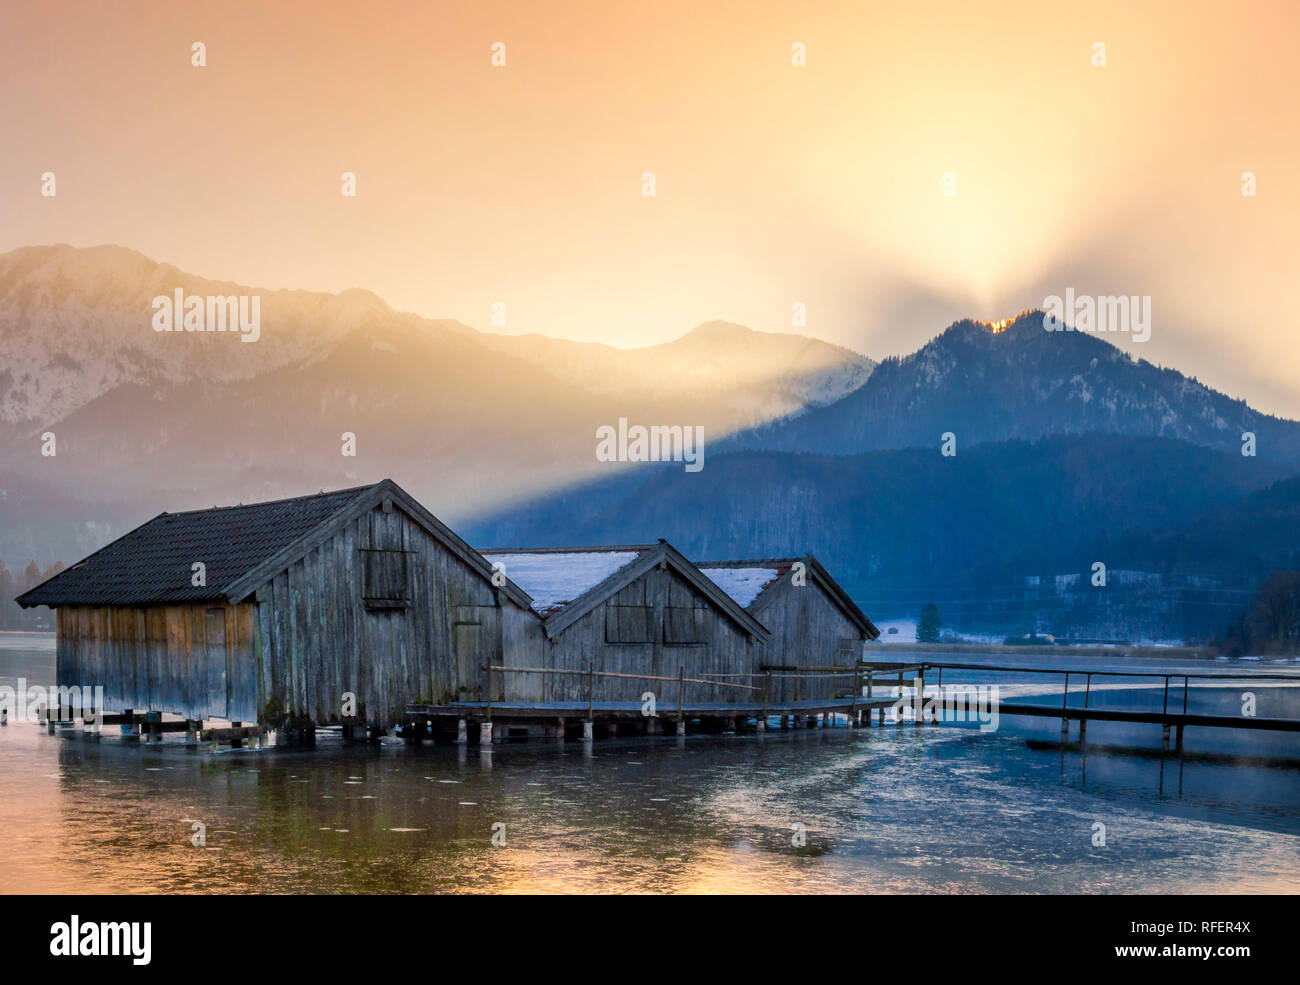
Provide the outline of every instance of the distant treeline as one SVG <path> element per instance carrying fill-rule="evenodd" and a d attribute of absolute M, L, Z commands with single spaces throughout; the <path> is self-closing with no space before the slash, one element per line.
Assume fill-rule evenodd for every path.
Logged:
<path fill-rule="evenodd" d="M 953 629 L 1009 633 L 1035 630 L 1069 638 L 1211 639 L 1224 637 L 1274 572 L 1300 570 L 1300 480 L 1288 466 L 1170 439 L 1091 434 L 961 447 L 953 458 L 941 456 L 939 446 L 839 456 L 749 450 L 713 455 L 696 476 L 675 468 L 644 469 L 584 485 L 457 526 L 480 546 L 645 543 L 662 536 L 694 558 L 715 559 L 785 556 L 813 551 L 856 599 L 873 602 L 871 614 L 885 619 L 912 616 L 924 602 L 936 601 Z M 1112 573 L 1106 588 L 1093 588 L 1089 577 L 1097 561 Z"/>
<path fill-rule="evenodd" d="M 53 628 L 52 614 L 47 608 L 21 609 L 13 599 L 65 569 L 65 564 L 58 560 L 43 571 L 33 559 L 16 577 L 8 568 L 4 562 L 0 560 L 0 630 L 32 630 Z"/>
<path fill-rule="evenodd" d="M 1253 654 L 1300 654 L 1300 571 L 1277 571 L 1260 586 L 1253 601 L 1229 626 L 1221 642 L 1222 649 L 1230 655 Z"/>

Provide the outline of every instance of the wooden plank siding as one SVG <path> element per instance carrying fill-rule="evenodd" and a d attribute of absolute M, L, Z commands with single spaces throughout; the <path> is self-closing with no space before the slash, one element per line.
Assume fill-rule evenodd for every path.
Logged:
<path fill-rule="evenodd" d="M 193 718 L 221 717 L 253 721 L 256 717 L 256 687 L 252 671 L 254 608 L 251 604 L 190 603 L 182 605 L 131 607 L 64 606 L 57 609 L 58 638 L 56 656 L 57 681 L 64 686 L 102 687 L 107 708 L 165 711 Z"/>
<path fill-rule="evenodd" d="M 61 684 L 103 686 L 108 708 L 159 711 L 193 717 L 263 722 L 270 703 L 282 714 L 305 715 L 322 724 L 341 720 L 345 692 L 356 695 L 357 715 L 384 728 L 398 722 L 406 705 L 422 700 L 478 700 L 484 695 L 485 666 L 503 660 L 503 625 L 509 623 L 513 639 L 541 641 L 540 618 L 502 597 L 488 580 L 400 510 L 375 505 L 270 578 L 245 601 L 126 607 L 58 607 L 57 678 Z M 373 552 L 398 552 L 401 562 L 380 571 Z M 393 604 L 395 579 L 406 581 L 406 598 L 401 605 Z"/>
<path fill-rule="evenodd" d="M 659 566 L 644 573 L 548 640 L 537 627 L 516 615 L 508 616 L 506 666 L 586 671 L 590 667 L 600 671 L 676 678 L 684 666 L 686 678 L 715 674 L 748 675 L 753 673 L 755 649 L 750 645 L 748 634 L 695 590 L 690 583 L 669 567 Z M 493 700 L 530 701 L 585 701 L 588 697 L 588 679 L 578 675 L 531 675 L 495 674 Z M 661 714 L 669 714 L 677 699 L 677 683 L 645 679 L 595 678 L 594 700 L 637 701 L 647 691 L 654 694 Z M 684 700 L 704 702 L 756 700 L 752 691 L 687 684 Z M 701 644 L 676 644 L 669 627 L 697 627 Z M 733 683 L 751 684 L 747 676 L 725 678 Z M 647 642 L 610 642 L 646 636 Z M 641 626 L 648 626 L 648 632 L 636 632 Z"/>
<path fill-rule="evenodd" d="M 378 506 L 350 522 L 271 579 L 256 594 L 258 638 L 253 648 L 261 708 L 273 700 L 287 714 L 305 715 L 320 723 L 338 722 L 343 716 L 345 693 L 356 695 L 357 715 L 384 727 L 398 722 L 407 704 L 422 701 L 479 700 L 483 693 L 486 664 L 501 662 L 503 651 L 503 606 L 538 624 L 538 618 L 503 600 L 483 574 L 471 568 L 397 508 L 388 513 Z M 399 571 L 407 584 L 407 603 L 395 605 L 394 579 Z M 379 553 L 401 554 L 401 563 L 381 571 Z"/>
<path fill-rule="evenodd" d="M 756 645 L 754 668 L 765 665 L 792 666 L 803 668 L 851 665 L 861 658 L 864 633 L 813 579 L 802 585 L 788 584 L 772 589 L 771 601 L 750 611 L 773 633 L 770 641 Z M 849 693 L 853 683 L 852 677 L 790 679 L 774 673 L 770 697 L 771 702 L 828 698 Z M 851 656 L 842 651 L 849 646 L 853 647 Z M 762 683 L 759 675 L 754 683 Z"/>

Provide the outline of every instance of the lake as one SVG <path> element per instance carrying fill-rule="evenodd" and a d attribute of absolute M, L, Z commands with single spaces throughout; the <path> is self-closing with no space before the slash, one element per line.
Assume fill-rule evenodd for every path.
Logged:
<path fill-rule="evenodd" d="M 315 750 L 188 750 L 180 743 L 126 744 L 108 728 L 100 742 L 55 735 L 12 716 L 0 733 L 0 891 L 11 893 L 741 892 L 1198 893 L 1295 892 L 1300 881 L 1300 738 L 1283 735 L 1266 760 L 1243 763 L 1205 748 L 1180 760 L 1136 751 L 1032 749 L 1025 740 L 1060 730 L 1056 722 L 1020 725 L 1005 717 L 994 734 L 959 726 L 771 730 L 765 735 L 663 737 L 471 746 L 407 746 L 398 739 L 354 748 L 324 738 Z M 53 636 L 0 633 L 0 685 L 52 682 Z M 1230 706 L 1242 689 L 1216 686 L 1191 692 L 1205 707 Z M 1093 701 L 1151 698 L 1150 687 L 1094 691 Z M 1265 665 L 1208 663 L 1185 669 L 1217 672 L 1266 670 Z M 1290 707 L 1296 692 L 1274 689 L 1269 707 Z M 1025 678 L 1025 694 L 1061 686 Z M 191 843 L 201 823 L 205 844 Z"/>

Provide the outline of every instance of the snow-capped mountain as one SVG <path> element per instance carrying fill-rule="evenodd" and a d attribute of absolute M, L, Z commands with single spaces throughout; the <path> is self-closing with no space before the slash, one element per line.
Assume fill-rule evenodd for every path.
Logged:
<path fill-rule="evenodd" d="M 621 468 L 595 459 L 596 429 L 624 418 L 641 425 L 703 426 L 707 440 L 841 397 L 869 377 L 874 364 L 856 353 L 804 337 L 755 332 L 740 326 L 712 322 L 669 344 L 631 351 L 532 336 L 507 337 L 397 311 L 362 289 L 333 294 L 261 289 L 199 278 L 124 248 L 25 247 L 0 257 L 0 480 L 30 490 L 0 515 L 0 557 L 39 536 L 21 506 L 45 494 L 114 504 L 114 515 L 141 518 L 158 511 L 297 494 L 306 489 L 348 485 L 392 475 L 448 517 Z M 154 331 L 152 300 L 179 290 L 186 296 L 261 296 L 260 338 L 250 345 L 233 333 Z M 41 435 L 55 434 L 58 454 L 43 455 Z M 355 456 L 343 454 L 343 434 L 355 435 Z"/>
<path fill-rule="evenodd" d="M 57 245 L 16 249 L 0 258 L 0 423 L 47 426 L 118 386 L 178 384 L 191 379 L 224 382 L 244 380 L 288 364 L 316 359 L 349 332 L 376 318 L 398 317 L 379 297 L 357 289 L 337 295 L 287 290 L 268 290 L 201 278 L 122 247 L 104 246 L 83 249 Z M 262 335 L 256 344 L 241 344 L 237 335 L 214 333 L 163 333 L 152 330 L 154 297 L 172 297 L 178 288 L 187 296 L 259 295 Z"/>
<path fill-rule="evenodd" d="M 766 421 L 836 400 L 865 382 L 875 364 L 855 352 L 803 336 L 759 332 L 722 322 L 706 323 L 672 343 L 630 350 L 532 335 L 520 337 L 481 333 L 453 321 L 428 319 L 396 312 L 377 296 L 357 288 L 335 294 L 257 288 L 201 278 L 119 246 L 80 248 L 58 245 L 20 248 L 0 257 L 0 421 L 21 427 L 48 426 L 122 385 L 156 389 L 192 381 L 232 383 L 249 381 L 287 366 L 305 366 L 322 360 L 358 331 L 374 333 L 377 344 L 392 345 L 395 332 L 424 347 L 429 341 L 456 347 L 475 343 L 488 358 L 494 353 L 534 364 L 541 373 L 591 394 L 630 401 L 628 413 L 647 404 L 682 401 L 690 423 L 725 431 Z M 242 344 L 234 334 L 153 331 L 153 298 L 171 297 L 178 288 L 187 296 L 260 296 L 261 334 L 256 344 Z M 461 369 L 468 374 L 489 368 L 472 361 Z"/>

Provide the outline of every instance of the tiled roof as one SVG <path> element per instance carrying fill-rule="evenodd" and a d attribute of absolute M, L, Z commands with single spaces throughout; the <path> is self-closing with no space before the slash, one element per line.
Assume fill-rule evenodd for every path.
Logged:
<path fill-rule="evenodd" d="M 222 599 L 224 589 L 344 509 L 374 487 L 368 486 L 269 502 L 178 513 L 163 513 L 26 593 L 17 600 L 23 605 L 78 605 L 109 606 L 178 603 Z M 192 584 L 194 562 L 202 562 L 206 568 L 206 585 L 200 588 Z"/>

